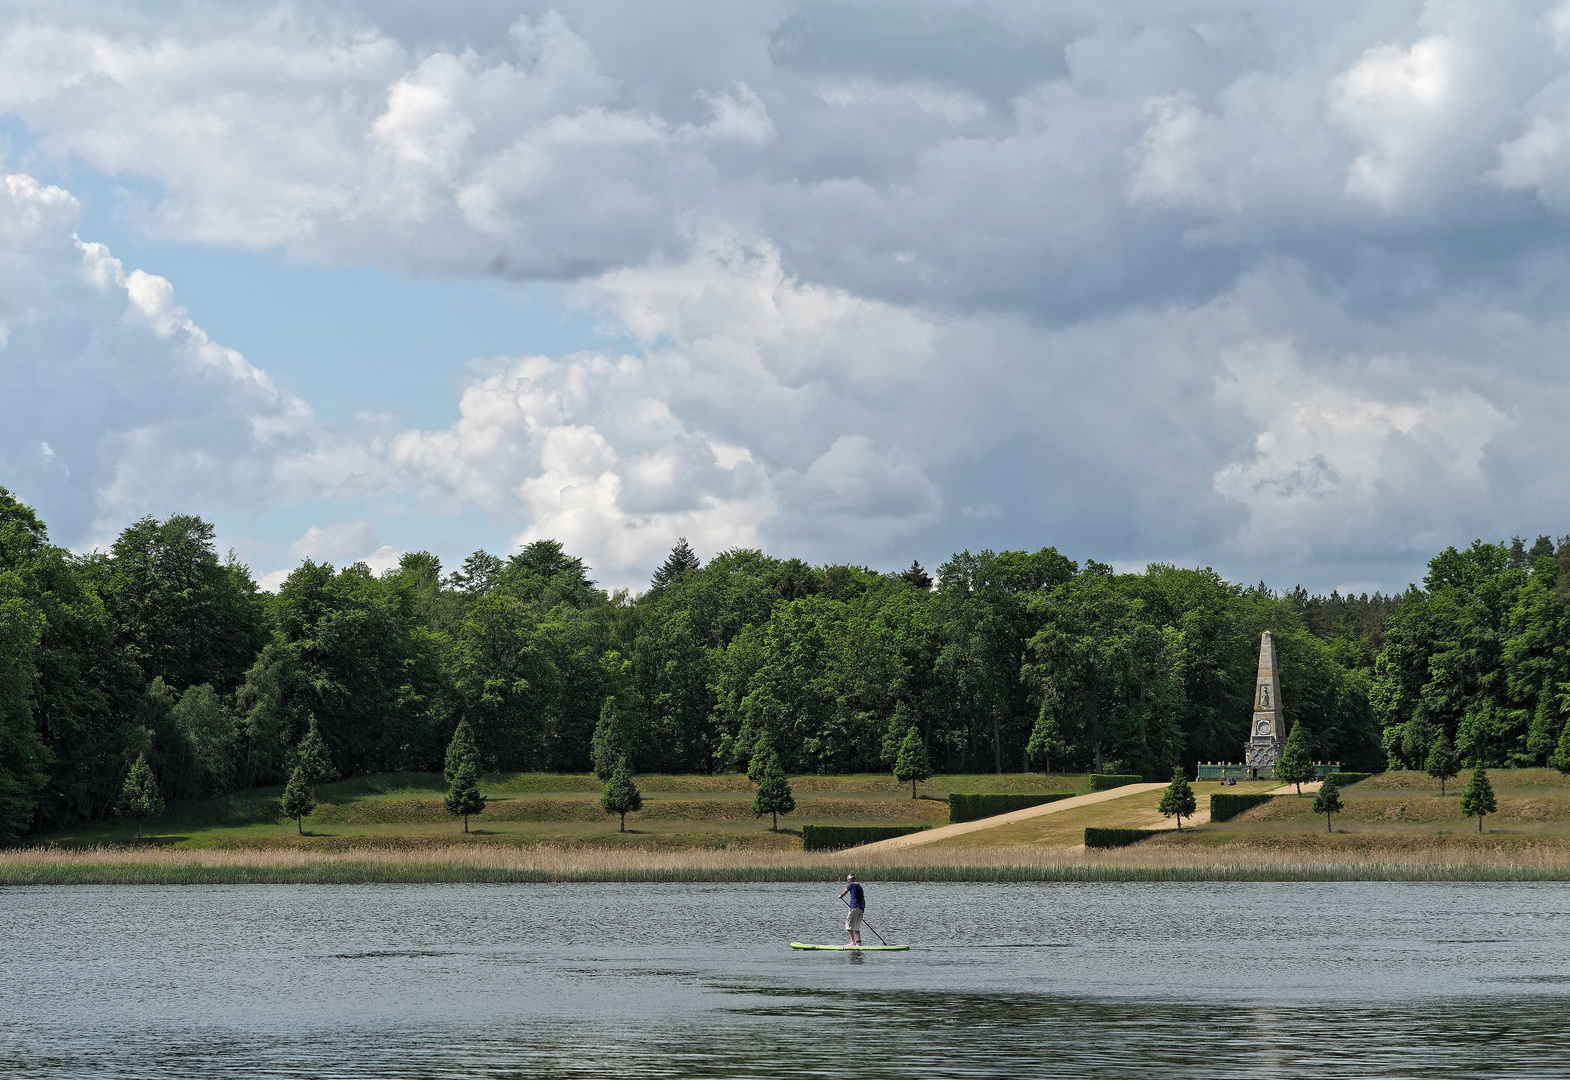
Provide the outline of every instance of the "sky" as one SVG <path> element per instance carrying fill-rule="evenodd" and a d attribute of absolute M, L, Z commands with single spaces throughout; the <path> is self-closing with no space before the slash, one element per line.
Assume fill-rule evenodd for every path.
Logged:
<path fill-rule="evenodd" d="M 1570 532 L 1570 4 L 1353 2 L 778 2 L 162 3 L 0 2 L 0 483 L 43 515 L 56 542 L 88 551 L 144 515 L 200 514 L 270 588 L 305 558 L 388 568 L 406 551 L 430 550 L 451 568 L 477 547 L 504 554 L 540 537 L 561 540 L 605 585 L 640 588 L 680 535 L 705 558 L 733 546 L 889 570 L 967 550 L 1044 547 L 1134 570 L 1152 561 L 1212 567 L 1233 580 L 1323 590 L 1403 589 L 1445 545 Z"/>

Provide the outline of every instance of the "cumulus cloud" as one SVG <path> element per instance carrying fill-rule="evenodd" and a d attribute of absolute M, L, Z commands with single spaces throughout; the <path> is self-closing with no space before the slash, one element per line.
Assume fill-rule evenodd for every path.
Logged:
<path fill-rule="evenodd" d="M 192 6 L 181 16 L 14 3 L 0 37 L 0 109 L 24 126 L 38 168 L 89 169 L 130 182 L 121 214 L 156 236 L 427 275 L 543 279 L 622 336 L 621 347 L 475 361 L 449 427 L 329 431 L 303 403 L 199 330 L 170 282 L 121 267 L 105 249 L 74 240 L 75 201 L 22 175 L 0 197 L 0 379 L 35 410 L 0 436 L 1 476 L 47 493 L 61 526 L 87 535 L 172 497 L 274 504 L 388 498 L 425 515 L 483 510 L 520 542 L 548 534 L 583 552 L 613 580 L 637 580 L 680 533 L 710 549 L 761 542 L 817 557 L 898 562 L 963 546 L 1054 543 L 1100 557 L 1214 561 L 1274 579 L 1297 568 L 1401 585 L 1425 546 L 1520 530 L 1562 531 L 1570 506 L 1557 484 L 1570 268 L 1557 237 L 1570 197 L 1570 7 L 1431 4 L 917 4 L 904 18 L 864 5 L 534 4 L 474 9 L 427 19 L 401 7 Z M 315 552 L 375 517 L 357 503 L 292 543 Z M 360 558 L 384 546 L 367 531 L 336 557 Z"/>

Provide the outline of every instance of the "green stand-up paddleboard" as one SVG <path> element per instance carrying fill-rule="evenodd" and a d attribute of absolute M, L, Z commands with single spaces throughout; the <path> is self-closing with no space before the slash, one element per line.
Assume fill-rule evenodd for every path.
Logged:
<path fill-rule="evenodd" d="M 846 945 L 829 945 L 792 942 L 791 948 L 799 950 L 828 951 L 906 951 L 910 950 L 910 945 L 868 945 L 864 946 Z"/>

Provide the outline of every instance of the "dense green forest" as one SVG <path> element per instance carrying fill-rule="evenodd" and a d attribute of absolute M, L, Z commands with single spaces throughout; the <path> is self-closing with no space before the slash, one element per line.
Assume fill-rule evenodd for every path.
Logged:
<path fill-rule="evenodd" d="M 1213 572 L 1154 565 L 1133 575 L 1045 550 L 957 553 L 931 576 L 918 564 L 899 574 L 773 558 L 755 550 L 728 550 L 703 566 L 682 540 L 640 595 L 597 589 L 589 567 L 553 541 L 536 541 L 507 559 L 478 551 L 449 573 L 428 553 L 409 554 L 388 574 L 304 561 L 273 596 L 259 591 L 248 568 L 215 552 L 212 527 L 195 516 L 135 522 L 108 551 L 79 556 L 52 544 L 36 514 L 0 488 L 0 838 L 56 829 L 110 814 L 131 764 L 145 754 L 167 799 L 198 797 L 283 781 L 313 717 L 341 774 L 438 769 L 456 724 L 468 721 L 487 770 L 587 770 L 611 752 L 644 773 L 742 770 L 764 738 L 790 772 L 885 771 L 913 727 L 940 771 L 1111 770 L 1164 779 L 1199 760 L 1236 760 L 1246 733 L 1260 631 L 1276 631 L 1289 717 L 1307 725 L 1315 757 L 1362 769 L 1421 764 L 1429 743 L 1443 733 L 1462 755 L 1494 765 L 1541 763 L 1558 741 L 1569 678 L 1570 619 L 1557 584 L 1568 546 L 1481 543 L 1437 555 L 1423 586 L 1398 596 L 1319 596 L 1229 584 Z"/>

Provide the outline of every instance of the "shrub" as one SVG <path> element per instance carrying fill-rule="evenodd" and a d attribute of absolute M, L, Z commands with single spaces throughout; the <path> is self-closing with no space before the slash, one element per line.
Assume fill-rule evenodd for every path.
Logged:
<path fill-rule="evenodd" d="M 1084 843 L 1087 848 L 1113 848 L 1131 845 L 1168 830 L 1151 830 L 1143 829 L 1086 827 Z"/>
<path fill-rule="evenodd" d="M 834 850 L 862 845 L 926 830 L 930 826 L 829 826 L 808 824 L 802 828 L 804 850 Z"/>
<path fill-rule="evenodd" d="M 1143 776 L 1128 774 L 1091 774 L 1090 779 L 1091 791 L 1103 791 L 1131 784 L 1144 782 Z"/>
<path fill-rule="evenodd" d="M 1271 794 L 1255 793 L 1251 794 L 1241 793 L 1221 793 L 1210 795 L 1210 821 L 1215 822 L 1226 821 L 1255 806 L 1270 802 L 1273 798 Z"/>
<path fill-rule="evenodd" d="M 949 794 L 949 819 L 951 823 L 967 822 L 1040 805 L 1070 797 L 1070 793 L 1035 794 L 1023 793 L 956 793 Z"/>
<path fill-rule="evenodd" d="M 1332 783 L 1339 788 L 1343 788 L 1367 779 L 1373 774 L 1365 772 L 1342 772 L 1338 773 L 1328 773 L 1324 779 L 1326 783 Z"/>

